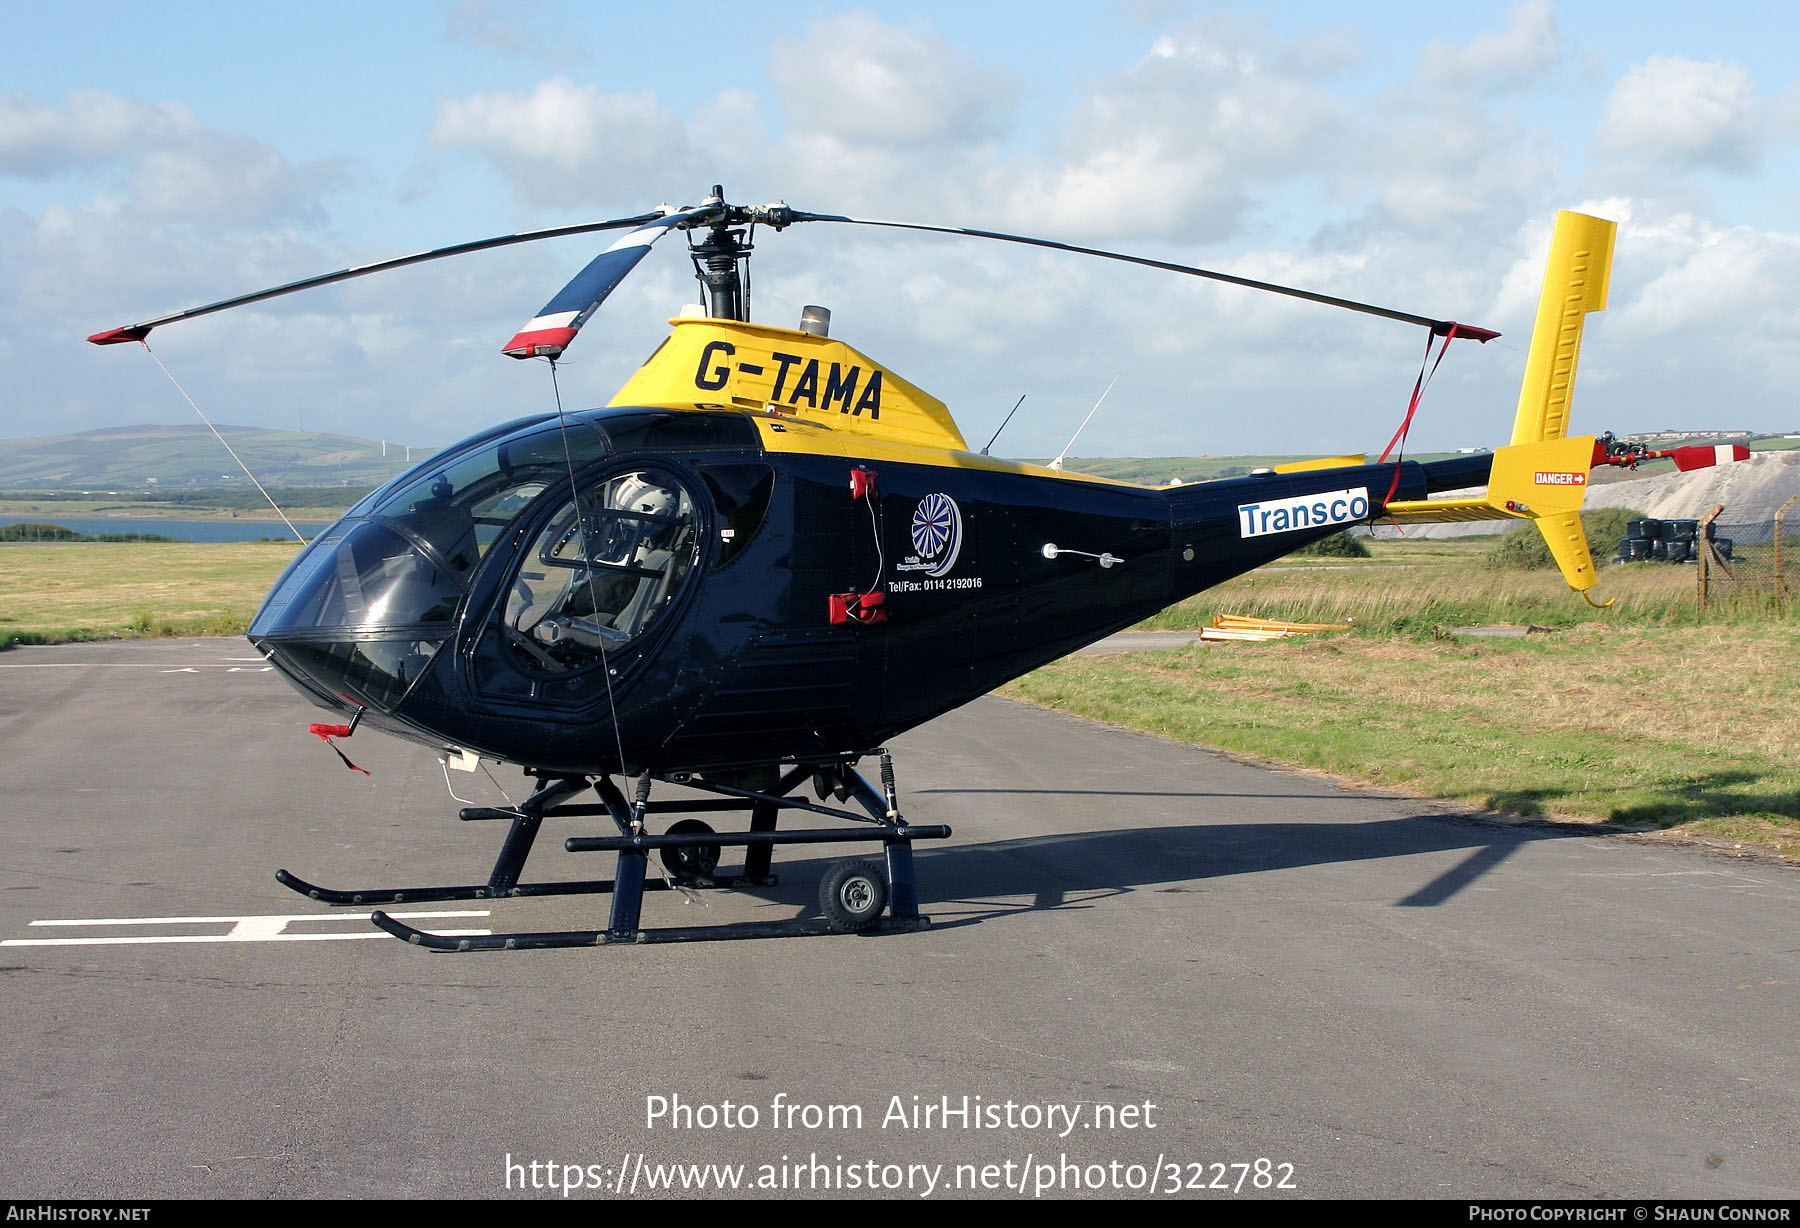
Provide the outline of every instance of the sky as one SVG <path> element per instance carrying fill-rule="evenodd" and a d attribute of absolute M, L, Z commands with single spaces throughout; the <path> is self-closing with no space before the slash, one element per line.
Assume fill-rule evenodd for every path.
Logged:
<path fill-rule="evenodd" d="M 495 0 L 57 6 L 0 1 L 0 437 L 198 419 L 141 346 L 90 347 L 87 334 L 348 265 L 500 234 L 697 202 L 717 182 L 732 201 L 1007 231 L 1177 261 L 1503 331 L 1499 341 L 1452 345 L 1413 424 L 1409 448 L 1437 451 L 1506 441 L 1554 215 L 1566 207 L 1619 221 L 1610 309 L 1590 319 L 1573 412 L 1578 432 L 1721 428 L 1800 432 L 1800 22 L 1775 4 L 1521 3 L 1514 5 L 936 2 L 747 6 Z M 1423 329 L 1112 262 L 966 239 L 817 225 L 757 235 L 752 317 L 790 327 L 809 302 L 833 309 L 833 333 L 944 400 L 977 448 L 1024 394 L 996 454 L 1053 456 L 1117 375 L 1075 456 L 1378 452 L 1401 420 L 1425 349 Z M 216 422 L 333 431 L 432 446 L 555 404 L 547 363 L 506 359 L 499 347 L 610 239 L 600 235 L 559 239 L 418 266 L 159 329 L 150 344 L 200 408 Z M 558 369 L 565 405 L 603 405 L 699 291 L 677 237 L 655 250 L 585 328 Z"/>

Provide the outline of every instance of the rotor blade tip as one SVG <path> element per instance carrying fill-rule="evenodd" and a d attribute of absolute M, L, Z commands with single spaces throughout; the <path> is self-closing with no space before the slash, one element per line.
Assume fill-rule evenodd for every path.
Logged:
<path fill-rule="evenodd" d="M 1503 335 L 1497 331 L 1452 321 L 1436 324 L 1432 330 L 1434 335 L 1445 335 L 1454 329 L 1456 338 L 1473 339 L 1484 344 Z"/>
<path fill-rule="evenodd" d="M 561 355 L 578 331 L 573 328 L 562 327 L 522 331 L 514 336 L 501 350 L 507 355 L 516 358 L 548 357 L 553 358 Z"/>
<path fill-rule="evenodd" d="M 89 342 L 98 345 L 107 345 L 143 341 L 152 329 L 142 325 L 117 328 L 96 333 L 86 338 Z"/>

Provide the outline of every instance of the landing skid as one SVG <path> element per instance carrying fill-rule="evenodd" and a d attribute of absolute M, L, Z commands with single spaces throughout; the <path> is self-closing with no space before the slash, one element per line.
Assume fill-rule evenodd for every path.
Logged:
<path fill-rule="evenodd" d="M 680 784 L 718 795 L 714 800 L 650 802 L 651 776 L 639 777 L 635 800 L 629 803 L 611 777 L 541 777 L 538 789 L 515 810 L 471 806 L 458 814 L 465 821 L 508 819 L 511 824 L 486 884 L 338 890 L 317 886 L 281 869 L 275 879 L 306 897 L 336 906 L 598 894 L 613 896 L 608 928 L 602 930 L 500 934 L 477 937 L 451 937 L 415 930 L 377 909 L 370 920 L 381 929 L 412 944 L 443 951 L 518 949 L 912 931 L 928 927 L 930 919 L 919 914 L 911 848 L 914 840 L 948 838 L 949 826 L 909 826 L 897 811 L 890 757 L 881 751 L 883 790 L 879 791 L 850 766 L 855 760 L 793 766 L 767 791 L 741 788 L 694 774 L 673 778 Z M 838 862 L 821 883 L 821 918 L 744 924 L 646 929 L 639 922 L 644 891 L 760 887 L 778 883 L 770 868 L 775 845 L 880 842 L 885 859 Z M 567 852 L 615 852 L 617 861 L 614 878 L 525 884 L 518 881 L 545 817 L 610 816 L 619 835 L 568 838 Z M 749 831 L 721 834 L 695 818 L 673 823 L 663 835 L 653 835 L 644 828 L 647 815 L 749 812 Z M 854 800 L 866 815 L 792 797 L 793 789 L 815 777 L 830 784 L 839 800 Z M 802 810 L 850 821 L 859 827 L 776 830 L 781 810 Z M 746 848 L 744 872 L 720 875 L 715 869 L 722 847 Z M 653 879 L 646 873 L 650 853 L 657 852 L 666 872 Z M 600 799 L 599 805 L 570 802 L 591 785 Z"/>
<path fill-rule="evenodd" d="M 437 951 L 539 949 L 631 943 L 644 944 L 672 942 L 819 936 L 844 933 L 822 920 L 806 920 L 697 927 L 673 927 L 643 930 L 620 936 L 610 930 L 507 934 L 466 937 L 453 937 L 417 930 L 377 909 L 370 916 L 375 926 L 414 945 Z M 908 919 L 888 918 L 855 933 L 891 933 L 916 931 L 929 927 L 930 918 L 919 916 Z"/>

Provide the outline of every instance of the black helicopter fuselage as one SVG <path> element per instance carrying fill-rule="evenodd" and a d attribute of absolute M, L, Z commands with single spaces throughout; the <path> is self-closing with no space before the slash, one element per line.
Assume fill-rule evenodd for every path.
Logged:
<path fill-rule="evenodd" d="M 252 622 L 250 640 L 321 705 L 417 741 L 575 777 L 845 759 L 1202 589 L 1439 489 L 1485 482 L 1488 458 L 1433 467 L 1346 464 L 1166 490 L 1105 481 L 972 453 L 944 403 L 829 334 L 829 311 L 806 307 L 797 330 L 750 323 L 743 271 L 755 226 L 821 222 L 957 234 L 1085 254 L 1294 297 L 1428 327 L 1434 336 L 1492 339 L 1492 331 L 1178 264 L 1011 234 L 728 204 L 718 184 L 699 205 L 478 241 L 349 268 L 91 335 L 97 345 L 142 341 L 156 327 L 387 269 L 562 234 L 624 230 L 502 348 L 512 358 L 558 360 L 602 302 L 661 237 L 684 232 L 705 294 L 603 411 L 510 424 L 456 446 L 368 497 L 300 554 Z M 1525 515 L 1538 494 L 1482 513 Z"/>
<path fill-rule="evenodd" d="M 739 764 L 824 761 L 861 752 L 1197 592 L 1379 513 L 1395 477 L 1392 463 L 1152 489 L 967 457 L 964 465 L 769 449 L 763 441 L 798 428 L 764 412 L 620 407 L 516 422 L 445 451 L 368 497 L 308 547 L 278 583 L 249 631 L 255 645 L 317 703 L 403 737 L 556 773 L 675 772 Z M 1485 480 L 1487 457 L 1430 466 L 1402 465 L 1396 500 Z"/>
<path fill-rule="evenodd" d="M 342 906 L 554 895 L 611 895 L 607 929 L 432 936 L 378 910 L 370 919 L 384 931 L 435 950 L 511 949 L 923 927 L 911 844 L 951 836 L 948 826 L 905 821 L 889 752 L 879 750 L 879 787 L 855 763 L 892 737 L 1191 595 L 1356 524 L 1534 519 L 1570 588 L 1585 595 L 1597 580 L 1578 514 L 1593 464 L 1617 462 L 1593 437 L 1566 434 L 1583 314 L 1604 308 L 1614 225 L 1599 219 L 1559 214 L 1511 443 L 1497 452 L 1426 464 L 1341 458 L 1182 487 L 1146 488 L 973 453 L 944 403 L 829 334 L 829 311 L 809 305 L 795 330 L 750 323 L 744 270 L 754 229 L 811 221 L 964 235 L 1123 261 L 1425 326 L 1433 337 L 1492 340 L 1494 331 L 1177 264 L 1023 236 L 727 203 L 719 186 L 697 206 L 481 240 L 346 269 L 91 335 L 97 345 L 142 341 L 158 326 L 423 261 L 564 234 L 624 230 L 502 348 L 510 357 L 557 362 L 602 302 L 662 236 L 684 231 L 707 302 L 671 321 L 672 332 L 602 410 L 518 420 L 463 441 L 371 494 L 300 552 L 263 604 L 248 632 L 256 647 L 313 701 L 351 719 L 313 730 L 328 739 L 370 725 L 453 754 L 464 768 L 482 756 L 522 766 L 537 784 L 519 804 L 464 807 L 461 818 L 507 820 L 508 832 L 485 883 L 330 890 L 280 869 L 277 880 L 310 899 Z M 883 861 L 840 861 L 820 880 L 820 921 L 644 929 L 639 909 L 647 887 L 768 887 L 777 845 L 879 843 Z M 613 878 L 523 883 L 520 878 L 544 819 L 606 814 L 619 834 L 566 838 L 565 851 L 616 853 Z M 749 830 L 726 834 L 693 817 L 652 830 L 660 815 L 745 811 Z M 799 811 L 850 822 L 830 829 L 781 827 L 782 813 Z M 657 779 L 714 796 L 651 799 Z M 718 871 L 725 848 L 744 848 L 742 870 Z M 650 854 L 661 856 L 665 882 L 648 880 Z M 821 805 L 795 796 L 809 778 Z M 613 777 L 636 776 L 630 800 Z M 591 787 L 599 805 L 571 802 Z"/>

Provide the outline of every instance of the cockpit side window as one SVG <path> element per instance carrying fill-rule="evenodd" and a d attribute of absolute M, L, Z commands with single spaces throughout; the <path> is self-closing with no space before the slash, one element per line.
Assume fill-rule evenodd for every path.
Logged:
<path fill-rule="evenodd" d="M 688 485 L 661 469 L 644 469 L 608 477 L 556 511 L 526 551 L 504 612 L 507 639 L 520 663 L 530 670 L 563 674 L 593 666 L 655 625 L 675 599 L 681 583 L 699 558 L 700 513 Z"/>

